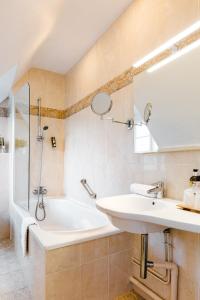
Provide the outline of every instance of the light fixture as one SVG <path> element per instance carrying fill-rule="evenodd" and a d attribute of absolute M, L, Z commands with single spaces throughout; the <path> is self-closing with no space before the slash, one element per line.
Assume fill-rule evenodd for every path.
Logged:
<path fill-rule="evenodd" d="M 183 31 L 178 34 L 172 38 L 170 39 L 159 47 L 154 50 L 132 65 L 136 68 L 142 65 L 154 57 L 161 53 L 167 49 L 171 48 L 172 46 L 192 33 L 200 28 L 200 20 L 196 22 Z"/>
<path fill-rule="evenodd" d="M 196 41 L 181 49 L 182 50 L 177 50 L 177 52 L 176 52 L 165 59 L 164 59 L 158 63 L 149 68 L 149 69 L 146 71 L 150 73 L 159 69 L 169 63 L 180 57 L 194 49 L 200 46 L 200 39 Z"/>

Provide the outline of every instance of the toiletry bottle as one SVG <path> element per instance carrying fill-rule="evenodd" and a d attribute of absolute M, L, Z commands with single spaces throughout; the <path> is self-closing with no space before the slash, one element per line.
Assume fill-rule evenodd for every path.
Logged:
<path fill-rule="evenodd" d="M 192 176 L 191 180 L 193 183 L 194 187 L 195 197 L 194 208 L 198 210 L 200 210 L 200 177 L 198 173 L 198 170 L 197 172 L 197 176 L 193 178 Z"/>
<path fill-rule="evenodd" d="M 185 190 L 184 193 L 184 204 L 187 206 L 191 208 L 200 208 L 200 177 L 198 173 L 198 169 L 193 169 L 193 174 L 190 180 L 191 187 Z"/>

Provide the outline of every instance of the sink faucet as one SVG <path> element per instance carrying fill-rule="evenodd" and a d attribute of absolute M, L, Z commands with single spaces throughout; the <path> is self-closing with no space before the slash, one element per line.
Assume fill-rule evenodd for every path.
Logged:
<path fill-rule="evenodd" d="M 151 185 L 155 186 L 155 187 L 148 190 L 147 193 L 159 199 L 164 197 L 164 183 L 161 181 L 154 183 Z"/>

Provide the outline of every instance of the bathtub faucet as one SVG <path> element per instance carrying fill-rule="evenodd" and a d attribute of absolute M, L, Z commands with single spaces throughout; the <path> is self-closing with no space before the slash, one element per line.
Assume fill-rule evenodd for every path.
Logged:
<path fill-rule="evenodd" d="M 46 195 L 47 193 L 47 189 L 43 186 L 39 186 L 39 187 L 33 190 L 33 194 L 36 195 Z"/>

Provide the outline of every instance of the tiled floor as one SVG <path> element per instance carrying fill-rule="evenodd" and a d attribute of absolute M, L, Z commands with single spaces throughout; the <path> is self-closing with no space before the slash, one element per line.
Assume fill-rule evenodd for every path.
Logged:
<path fill-rule="evenodd" d="M 5 241 L 0 241 L 0 300 L 31 300 L 31 296 L 26 283 L 25 282 L 24 276 L 22 270 L 15 254 L 14 249 L 12 243 L 8 240 L 3 240 Z"/>
<path fill-rule="evenodd" d="M 117 297 L 116 300 L 145 300 L 133 291 L 131 292 L 130 292 L 124 295 Z"/>

